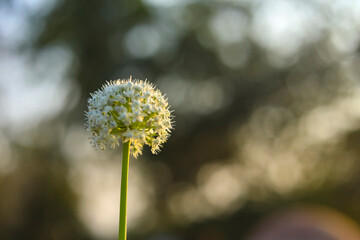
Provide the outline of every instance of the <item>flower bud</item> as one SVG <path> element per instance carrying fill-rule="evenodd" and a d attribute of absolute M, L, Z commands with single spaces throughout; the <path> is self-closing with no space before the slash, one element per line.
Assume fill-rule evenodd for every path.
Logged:
<path fill-rule="evenodd" d="M 91 142 L 95 148 L 100 149 L 114 148 L 119 145 L 119 142 L 130 142 L 131 151 L 134 157 L 141 154 L 143 145 L 145 144 L 151 147 L 153 153 L 159 152 L 161 145 L 169 138 L 173 122 L 171 112 L 166 98 L 151 84 L 145 81 L 139 80 L 133 81 L 131 78 L 127 80 L 119 80 L 107 82 L 101 89 L 92 94 L 88 101 L 88 111 L 86 112 L 87 124 L 87 129 L 92 133 Z"/>

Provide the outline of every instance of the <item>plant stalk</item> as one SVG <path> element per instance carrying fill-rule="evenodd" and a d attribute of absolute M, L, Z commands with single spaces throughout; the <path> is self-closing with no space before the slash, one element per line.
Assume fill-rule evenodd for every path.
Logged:
<path fill-rule="evenodd" d="M 119 240 L 126 240 L 127 228 L 127 198 L 128 180 L 129 168 L 130 146 L 130 141 L 129 141 L 123 144 L 123 154 L 122 165 L 121 186 L 120 201 L 119 232 Z"/>

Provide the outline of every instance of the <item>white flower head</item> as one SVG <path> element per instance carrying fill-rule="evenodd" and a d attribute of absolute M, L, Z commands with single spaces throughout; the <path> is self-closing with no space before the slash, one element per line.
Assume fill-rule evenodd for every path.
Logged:
<path fill-rule="evenodd" d="M 157 153 L 162 145 L 169 138 L 173 123 L 171 112 L 167 100 L 159 90 L 155 89 L 154 85 L 142 80 L 133 80 L 131 79 L 110 81 L 103 85 L 101 89 L 92 94 L 88 101 L 88 111 L 86 112 L 87 130 L 92 133 L 91 140 L 92 145 L 98 149 L 104 150 L 108 148 L 114 148 L 119 145 L 120 141 L 124 143 L 130 141 L 131 152 L 135 158 L 142 153 L 143 144 L 150 146 L 153 154 Z"/>

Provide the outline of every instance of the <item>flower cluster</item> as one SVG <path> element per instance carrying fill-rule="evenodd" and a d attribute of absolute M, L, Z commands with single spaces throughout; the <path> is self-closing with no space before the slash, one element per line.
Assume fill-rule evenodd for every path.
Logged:
<path fill-rule="evenodd" d="M 135 158 L 142 152 L 143 144 L 150 145 L 152 153 L 157 153 L 164 142 L 168 139 L 172 125 L 172 118 L 167 99 L 162 95 L 160 91 L 155 89 L 153 85 L 145 81 L 139 80 L 133 81 L 131 78 L 127 80 L 119 80 L 107 82 L 101 89 L 92 94 L 88 101 L 88 111 L 86 112 L 87 122 L 87 130 L 92 133 L 91 141 L 94 147 L 100 149 L 114 148 L 119 145 L 120 139 L 123 143 L 130 141 L 131 145 L 130 151 Z"/>

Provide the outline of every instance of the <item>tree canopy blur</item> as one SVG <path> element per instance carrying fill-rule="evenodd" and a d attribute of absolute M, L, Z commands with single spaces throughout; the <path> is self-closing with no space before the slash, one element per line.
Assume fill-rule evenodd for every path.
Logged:
<path fill-rule="evenodd" d="M 332 207 L 360 222 L 359 168 L 360 120 L 359 56 L 360 2 L 353 0 L 322 1 L 218 0 L 206 1 L 170 0 L 103 1 L 89 0 L 54 0 L 50 1 L 8 0 L 0 3 L 0 74 L 1 109 L 5 115 L 0 123 L 0 210 L 0 232 L 7 239 L 24 239 L 20 232 L 33 239 L 112 239 L 116 236 L 121 151 L 97 152 L 91 148 L 83 124 L 87 98 L 107 80 L 132 77 L 153 82 L 166 94 L 174 111 L 176 124 L 174 132 L 160 154 L 153 156 L 147 148 L 144 157 L 131 160 L 129 195 L 129 239 L 210 239 L 243 239 L 263 216 L 282 206 L 299 202 L 322 204 Z"/>

